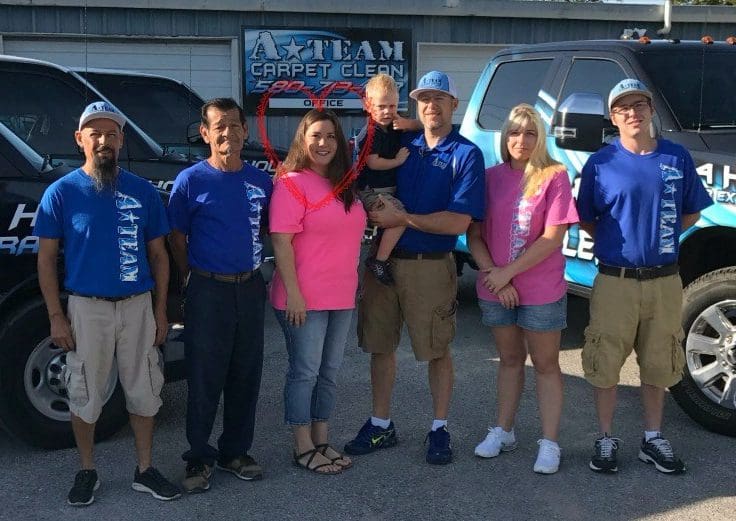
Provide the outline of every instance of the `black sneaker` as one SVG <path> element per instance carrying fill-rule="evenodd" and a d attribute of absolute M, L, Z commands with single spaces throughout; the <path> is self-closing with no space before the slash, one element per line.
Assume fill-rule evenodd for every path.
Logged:
<path fill-rule="evenodd" d="M 655 468 L 662 473 L 675 474 L 679 474 L 685 471 L 685 465 L 680 459 L 676 457 L 668 440 L 659 435 L 647 441 L 643 438 L 638 457 L 641 461 L 654 464 Z"/>
<path fill-rule="evenodd" d="M 347 454 L 354 455 L 362 455 L 367 454 L 379 449 L 391 447 L 397 445 L 397 440 L 394 423 L 390 422 L 389 427 L 385 429 L 378 426 L 374 426 L 369 418 L 361 428 L 355 439 L 352 440 L 344 446 L 344 450 Z"/>
<path fill-rule="evenodd" d="M 143 472 L 141 474 L 136 466 L 132 488 L 137 491 L 150 493 L 154 498 L 165 501 L 176 499 L 181 496 L 180 490 L 163 476 L 158 470 L 151 466 Z"/>
<path fill-rule="evenodd" d="M 595 472 L 604 473 L 614 473 L 618 471 L 617 462 L 617 452 L 619 447 L 620 439 L 611 437 L 606 434 L 595 441 L 595 453 L 591 459 L 588 467 Z"/>
<path fill-rule="evenodd" d="M 88 506 L 94 502 L 94 492 L 99 488 L 100 484 L 96 470 L 81 470 L 77 472 L 73 486 L 68 495 L 68 504 L 74 506 Z"/>
<path fill-rule="evenodd" d="M 425 442 L 429 439 L 429 445 L 426 456 L 427 463 L 434 464 L 449 464 L 452 460 L 452 449 L 450 445 L 450 435 L 446 427 L 444 426 L 436 430 L 431 431 L 426 435 Z"/>
<path fill-rule="evenodd" d="M 385 285 L 390 286 L 394 285 L 394 279 L 391 270 L 391 266 L 389 261 L 383 261 L 379 260 L 374 257 L 368 257 L 365 262 L 366 267 L 371 271 L 378 281 Z"/>

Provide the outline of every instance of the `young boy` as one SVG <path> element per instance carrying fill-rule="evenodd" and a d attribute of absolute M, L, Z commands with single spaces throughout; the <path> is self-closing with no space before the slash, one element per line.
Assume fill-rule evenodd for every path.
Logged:
<path fill-rule="evenodd" d="M 401 202 L 392 195 L 396 190 L 396 176 L 398 168 L 403 164 L 409 155 L 408 149 L 401 146 L 401 127 L 413 126 L 406 121 L 399 118 L 397 114 L 398 96 L 398 89 L 392 77 L 385 74 L 378 74 L 370 79 L 365 86 L 365 109 L 370 115 L 372 124 L 375 128 L 370 154 L 368 155 L 366 165 L 358 176 L 358 184 L 359 196 L 368 212 L 387 202 L 403 210 Z M 393 279 L 388 261 L 390 254 L 404 231 L 405 227 L 396 227 L 383 230 L 376 254 L 366 260 L 366 265 L 380 282 L 387 285 L 393 285 Z M 358 138 L 358 147 L 363 148 L 367 135 L 367 127 Z"/>

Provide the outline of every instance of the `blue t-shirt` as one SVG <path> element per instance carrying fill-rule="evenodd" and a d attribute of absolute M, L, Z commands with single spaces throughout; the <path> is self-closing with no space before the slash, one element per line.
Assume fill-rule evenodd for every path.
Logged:
<path fill-rule="evenodd" d="M 470 215 L 475 220 L 483 220 L 485 205 L 485 185 L 484 162 L 481 151 L 474 144 L 454 130 L 432 149 L 428 149 L 424 133 L 412 133 L 404 132 L 404 145 L 410 150 L 410 155 L 400 168 L 397 175 L 397 197 L 404 205 L 407 212 L 414 214 L 427 214 L 444 211 Z M 397 248 L 419 253 L 453 251 L 458 235 L 433 234 L 407 228 L 398 243 Z"/>
<path fill-rule="evenodd" d="M 658 140 L 656 151 L 646 154 L 635 154 L 625 149 L 618 138 L 612 143 L 590 157 L 583 168 L 578 197 L 578 210 L 581 221 L 595 223 L 594 255 L 604 264 L 623 267 L 648 267 L 677 263 L 682 214 L 694 214 L 713 204 L 698 176 L 689 152 L 681 146 L 665 139 Z"/>
<path fill-rule="evenodd" d="M 239 172 L 227 172 L 216 169 L 204 160 L 182 171 L 175 180 L 168 207 L 170 226 L 188 236 L 188 261 L 191 267 L 210 272 L 228 274 L 254 270 L 260 266 L 262 254 L 261 226 L 268 214 L 267 210 L 273 187 L 271 179 L 266 173 L 245 163 Z"/>
<path fill-rule="evenodd" d="M 170 230 L 160 195 L 148 181 L 120 168 L 114 190 L 97 191 L 91 178 L 80 168 L 66 175 L 49 186 L 45 192 L 38 210 L 34 234 L 43 238 L 59 239 L 63 241 L 65 268 L 65 286 L 67 290 L 84 295 L 102 297 L 118 297 L 149 291 L 154 285 L 148 261 L 146 245 L 152 240 L 167 234 Z"/>

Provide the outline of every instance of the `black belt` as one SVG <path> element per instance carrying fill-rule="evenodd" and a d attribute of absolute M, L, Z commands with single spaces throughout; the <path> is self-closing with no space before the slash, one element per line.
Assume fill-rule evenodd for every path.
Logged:
<path fill-rule="evenodd" d="M 130 295 L 113 297 L 95 296 L 78 293 L 73 291 L 69 291 L 69 294 L 75 296 L 94 299 L 99 300 L 110 302 L 117 302 L 133 298 L 137 296 L 149 293 L 149 291 L 142 292 L 136 293 Z"/>
<path fill-rule="evenodd" d="M 232 283 L 240 283 L 250 280 L 259 270 L 259 269 L 231 274 L 220 274 L 197 269 L 198 268 L 191 268 L 192 273 L 194 273 L 200 276 L 223 282 Z"/>
<path fill-rule="evenodd" d="M 674 264 L 650 267 L 628 268 L 610 266 L 603 264 L 599 264 L 598 269 L 599 273 L 611 276 L 637 279 L 640 280 L 648 280 L 673 275 L 679 273 L 679 264 Z"/>
<path fill-rule="evenodd" d="M 446 258 L 451 252 L 424 252 L 422 253 L 412 252 L 396 248 L 395 248 L 391 254 L 391 257 L 398 259 L 406 259 L 415 260 L 430 259 L 434 260 Z"/>

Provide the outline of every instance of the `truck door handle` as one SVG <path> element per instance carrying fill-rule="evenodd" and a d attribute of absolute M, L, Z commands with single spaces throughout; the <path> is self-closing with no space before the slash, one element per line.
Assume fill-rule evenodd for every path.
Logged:
<path fill-rule="evenodd" d="M 577 138 L 577 128 L 573 128 L 556 126 L 553 130 L 553 136 L 556 138 Z"/>

